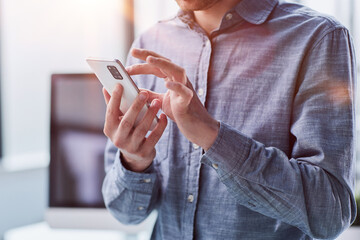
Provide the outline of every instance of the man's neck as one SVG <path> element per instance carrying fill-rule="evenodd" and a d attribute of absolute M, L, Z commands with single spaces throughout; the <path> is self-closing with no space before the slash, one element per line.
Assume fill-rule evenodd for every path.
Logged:
<path fill-rule="evenodd" d="M 214 30 L 218 28 L 219 28 L 222 19 L 225 13 L 232 8 L 238 3 L 242 0 L 221 0 L 223 1 L 219 1 L 209 8 L 205 10 L 194 11 L 195 20 L 205 31 L 208 35 Z"/>

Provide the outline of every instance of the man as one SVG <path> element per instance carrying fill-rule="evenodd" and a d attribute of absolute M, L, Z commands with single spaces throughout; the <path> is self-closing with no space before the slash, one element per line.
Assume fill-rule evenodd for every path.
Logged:
<path fill-rule="evenodd" d="M 107 175 L 104 181 L 103 194 L 106 206 L 119 221 L 128 224 L 140 223 L 154 209 L 158 209 L 158 217 L 151 239 L 293 239 L 334 238 L 350 225 L 356 214 L 353 191 L 354 145 L 354 97 L 355 63 L 353 49 L 348 31 L 333 19 L 296 4 L 280 3 L 276 0 L 177 0 L 181 10 L 175 18 L 160 22 L 136 40 L 128 60 L 128 70 L 140 87 L 152 91 L 142 90 L 130 109 L 124 115 L 118 110 L 123 89 L 118 85 L 111 98 L 105 90 L 104 94 L 108 105 L 104 131 L 111 141 L 108 145 L 105 158 Z M 151 106 L 140 124 L 134 128 L 134 122 L 139 111 L 146 101 L 151 101 Z M 147 135 L 152 120 L 161 107 L 163 112 L 155 129 Z"/>

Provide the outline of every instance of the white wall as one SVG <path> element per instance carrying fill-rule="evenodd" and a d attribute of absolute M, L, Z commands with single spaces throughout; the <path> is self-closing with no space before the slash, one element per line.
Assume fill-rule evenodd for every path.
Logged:
<path fill-rule="evenodd" d="M 121 12 L 122 1 L 114 0 L 1 0 L 1 47 L 2 59 L 1 74 L 2 88 L 3 144 L 4 158 L 31 152 L 48 152 L 50 79 L 51 73 L 59 73 L 90 72 L 83 58 L 89 56 L 95 56 L 107 58 L 117 58 L 124 59 L 126 52 L 123 41 L 123 24 Z"/>
<path fill-rule="evenodd" d="M 175 0 L 134 0 L 135 12 L 135 35 L 137 36 L 143 32 L 157 22 L 158 20 L 171 18 L 171 17 L 175 16 L 179 8 Z"/>
<path fill-rule="evenodd" d="M 105 58 L 118 58 L 124 61 L 127 53 L 126 34 L 124 24 L 126 16 L 125 9 L 126 0 L 0 0 L 1 15 L 1 55 L 2 64 L 1 69 L 2 93 L 1 100 L 2 108 L 3 152 L 5 159 L 12 159 L 14 155 L 20 155 L 34 152 L 43 155 L 49 154 L 49 126 L 50 74 L 59 73 L 89 72 L 84 60 L 85 57 L 94 56 Z M 161 19 L 173 15 L 177 12 L 177 6 L 174 0 L 135 0 L 135 9 L 136 13 L 135 24 L 135 30 L 136 36 Z"/>
<path fill-rule="evenodd" d="M 351 27 L 351 17 L 350 13 L 352 9 L 351 8 L 351 1 L 353 1 L 353 0 L 315 0 L 317 1 L 311 0 L 302 0 L 301 3 L 306 5 L 320 12 L 334 16 L 343 24 L 349 29 L 352 30 Z M 360 1 L 356 0 L 353 2 L 358 2 Z"/>

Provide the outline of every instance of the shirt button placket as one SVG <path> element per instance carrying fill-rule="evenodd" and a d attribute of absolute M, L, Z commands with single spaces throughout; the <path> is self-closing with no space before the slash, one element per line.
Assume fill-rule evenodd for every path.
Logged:
<path fill-rule="evenodd" d="M 207 39 L 206 42 L 205 47 L 207 48 L 211 47 L 211 43 L 210 39 Z"/>
<path fill-rule="evenodd" d="M 197 204 L 199 188 L 200 164 L 199 160 L 202 154 L 201 147 L 194 143 L 190 143 L 191 145 L 189 162 L 186 168 L 189 168 L 187 177 L 188 179 L 186 189 L 187 195 L 183 196 L 185 197 L 184 201 L 187 206 L 184 210 L 184 216 L 186 220 L 183 224 L 182 231 L 182 239 L 193 239 L 194 235 L 194 222 L 196 218 L 195 216 Z M 210 65 L 210 60 L 212 49 L 212 42 L 208 37 L 204 35 L 203 38 L 202 51 L 200 57 L 197 76 L 194 85 L 199 98 L 203 105 L 205 104 L 207 92 L 208 73 Z"/>
<path fill-rule="evenodd" d="M 212 44 L 210 39 L 206 38 L 206 40 L 204 40 L 203 47 L 203 53 L 200 62 L 199 69 L 200 69 L 199 73 L 197 94 L 202 103 L 205 105 L 206 97 L 206 93 L 205 91 L 207 87 L 207 80 L 210 61 L 211 52 Z"/>

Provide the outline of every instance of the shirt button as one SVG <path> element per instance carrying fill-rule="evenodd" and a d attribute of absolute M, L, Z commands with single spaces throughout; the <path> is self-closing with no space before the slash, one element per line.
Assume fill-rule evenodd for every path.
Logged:
<path fill-rule="evenodd" d="M 137 208 L 139 211 L 144 210 L 144 207 L 140 206 Z"/>
<path fill-rule="evenodd" d="M 193 147 L 195 150 L 199 149 L 199 145 L 198 145 L 194 143 L 193 142 Z"/>
<path fill-rule="evenodd" d="M 198 95 L 201 96 L 204 94 L 204 90 L 201 88 L 199 89 L 198 90 Z"/>
<path fill-rule="evenodd" d="M 226 20 L 231 20 L 233 16 L 231 13 L 229 13 L 225 16 Z"/>
<path fill-rule="evenodd" d="M 214 169 L 218 169 L 218 164 L 213 163 L 212 166 Z"/>
<path fill-rule="evenodd" d="M 191 194 L 189 195 L 187 201 L 188 199 L 188 202 L 192 203 L 194 200 L 194 196 Z"/>
<path fill-rule="evenodd" d="M 206 42 L 206 46 L 210 46 L 211 44 L 210 40 L 208 39 Z"/>
<path fill-rule="evenodd" d="M 143 179 L 143 182 L 146 183 L 150 183 L 151 181 L 151 179 L 149 178 L 145 179 Z"/>

